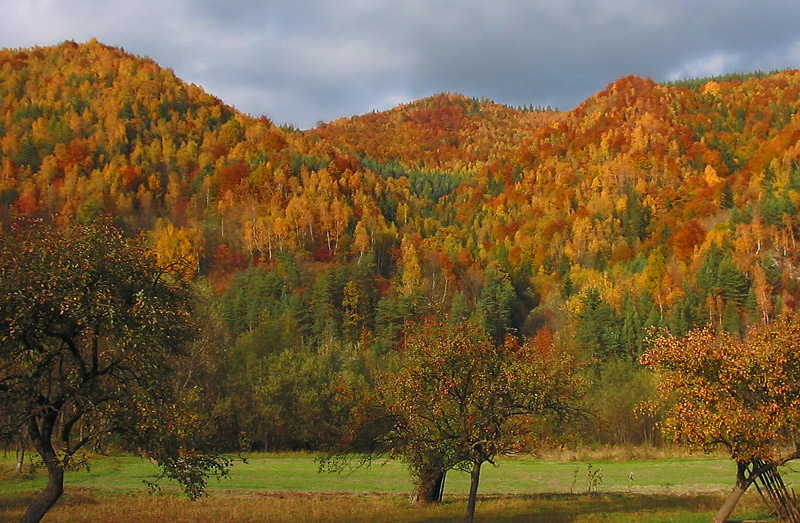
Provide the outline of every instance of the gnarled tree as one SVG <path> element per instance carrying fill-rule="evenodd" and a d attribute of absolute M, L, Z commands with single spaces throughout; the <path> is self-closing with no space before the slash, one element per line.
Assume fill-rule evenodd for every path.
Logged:
<path fill-rule="evenodd" d="M 796 521 L 798 516 L 792 502 L 780 499 L 782 489 L 775 490 L 771 484 L 776 477 L 777 467 L 800 456 L 800 333 L 800 323 L 795 319 L 782 319 L 771 324 L 751 330 L 745 339 L 709 328 L 690 331 L 683 339 L 667 335 L 657 338 L 652 347 L 641 358 L 643 364 L 656 370 L 660 376 L 660 397 L 669 406 L 664 428 L 676 440 L 691 449 L 708 451 L 721 446 L 726 448 L 737 464 L 737 476 L 734 488 L 714 519 L 720 523 L 729 517 L 743 493 L 753 484 L 761 483 L 774 497 L 777 510 L 792 521 Z"/>
<path fill-rule="evenodd" d="M 579 412 L 573 406 L 580 398 L 582 386 L 575 360 L 557 349 L 552 342 L 520 344 L 510 336 L 503 345 L 496 345 L 483 329 L 473 324 L 456 325 L 444 323 L 426 322 L 417 333 L 410 334 L 401 352 L 397 368 L 387 374 L 381 389 L 386 410 L 396 421 L 388 441 L 390 448 L 408 464 L 421 492 L 436 488 L 441 473 L 457 467 L 472 474 L 467 511 L 467 522 L 473 519 L 482 464 L 510 451 L 529 450 L 536 445 L 536 434 L 550 418 L 566 419 Z"/>
<path fill-rule="evenodd" d="M 182 407 L 172 380 L 174 369 L 185 363 L 184 345 L 194 334 L 190 319 L 192 297 L 180 282 L 161 273 L 142 243 L 128 239 L 108 223 L 59 230 L 31 223 L 0 239 L 0 409 L 3 413 L 0 438 L 11 438 L 23 430 L 43 460 L 50 478 L 45 489 L 32 500 L 22 521 L 39 521 L 63 493 L 64 470 L 78 460 L 77 453 L 91 441 L 100 442 L 115 434 L 126 448 L 158 461 L 165 475 L 177 480 L 191 497 L 202 493 L 208 473 L 224 474 L 229 464 L 226 458 L 197 452 L 192 436 L 198 420 Z"/>

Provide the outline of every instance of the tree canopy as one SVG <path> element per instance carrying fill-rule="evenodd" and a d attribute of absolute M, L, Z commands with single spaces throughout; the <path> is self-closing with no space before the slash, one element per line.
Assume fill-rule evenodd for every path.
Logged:
<path fill-rule="evenodd" d="M 30 505 L 25 520 L 38 521 L 62 493 L 64 469 L 80 461 L 77 454 L 91 441 L 100 444 L 114 437 L 128 450 L 154 458 L 162 467 L 164 474 L 177 480 L 192 497 L 202 493 L 207 473 L 225 473 L 228 463 L 224 458 L 198 453 L 194 436 L 198 421 L 177 396 L 173 373 L 187 359 L 186 344 L 194 336 L 190 318 L 192 299 L 185 286 L 157 268 L 151 255 L 139 241 L 127 239 L 114 227 L 102 222 L 88 226 L 74 226 L 61 231 L 37 223 L 25 224 L 0 239 L 0 404 L 3 413 L 0 436 L 8 439 L 22 430 L 44 461 L 49 474 L 49 485 Z"/>
<path fill-rule="evenodd" d="M 550 339 L 521 345 L 511 336 L 500 346 L 480 327 L 470 323 L 458 325 L 429 321 L 418 332 L 409 336 L 400 352 L 398 366 L 387 374 L 381 388 L 387 412 L 395 418 L 396 422 L 389 437 L 391 451 L 406 460 L 421 489 L 437 477 L 436 473 L 458 468 L 470 471 L 472 478 L 467 519 L 471 520 L 474 514 L 481 465 L 507 452 L 536 449 L 538 438 L 550 421 L 571 419 L 578 411 L 576 407 L 581 395 L 582 381 L 577 372 L 578 367 L 574 359 L 557 349 Z"/>
<path fill-rule="evenodd" d="M 721 510 L 733 509 L 738 498 L 761 474 L 800 456 L 800 367 L 797 362 L 800 351 L 800 323 L 795 319 L 782 318 L 770 324 L 752 330 L 745 339 L 724 331 L 717 332 L 709 328 L 691 331 L 681 339 L 668 334 L 655 339 L 653 347 L 642 356 L 642 363 L 657 371 L 661 379 L 659 388 L 660 396 L 669 408 L 663 427 L 675 440 L 694 450 L 708 451 L 718 447 L 725 447 L 738 465 L 737 482 L 729 502 Z M 723 522 L 729 513 L 717 515 Z"/>

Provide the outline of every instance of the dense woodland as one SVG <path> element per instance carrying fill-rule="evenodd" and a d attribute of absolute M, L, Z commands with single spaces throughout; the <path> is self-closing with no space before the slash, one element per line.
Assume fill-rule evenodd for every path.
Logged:
<path fill-rule="evenodd" d="M 655 412 L 643 413 L 634 407 L 653 392 L 652 377 L 637 363 L 652 327 L 680 336 L 706 324 L 735 336 L 796 309 L 800 298 L 800 252 L 797 248 L 800 197 L 800 71 L 789 71 L 662 85 L 636 77 L 623 77 L 569 112 L 509 107 L 453 94 L 440 94 L 386 111 L 337 120 L 306 131 L 276 126 L 267 118 L 243 114 L 152 61 L 94 41 L 43 48 L 0 50 L 0 229 L 8 235 L 18 221 L 34 219 L 60 227 L 110 217 L 129 237 L 143 235 L 162 267 L 194 286 L 201 334 L 193 345 L 193 366 L 185 370 L 211 423 L 205 428 L 222 449 L 319 449 L 337 438 L 352 390 L 369 390 L 378 374 L 390 367 L 409 332 L 426 319 L 479 324 L 498 347 L 508 340 L 550 340 L 581 363 L 591 384 L 586 405 L 594 420 L 575 430 L 574 439 L 587 444 L 660 443 Z"/>

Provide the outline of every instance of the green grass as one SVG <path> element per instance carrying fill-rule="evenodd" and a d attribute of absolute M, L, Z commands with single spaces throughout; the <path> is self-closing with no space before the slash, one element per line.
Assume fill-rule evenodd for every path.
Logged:
<path fill-rule="evenodd" d="M 124 513 L 146 515 L 156 510 L 174 511 L 165 513 L 162 519 L 173 519 L 191 508 L 197 519 L 218 519 L 232 516 L 236 512 L 232 507 L 215 516 L 213 511 L 237 503 L 259 508 L 258 515 L 275 510 L 274 518 L 297 522 L 290 514 L 303 514 L 320 504 L 320 513 L 343 514 L 360 507 L 363 520 L 388 521 L 447 521 L 461 518 L 469 483 L 468 474 L 455 471 L 448 473 L 445 491 L 445 503 L 439 507 L 413 508 L 404 501 L 412 486 L 407 472 L 400 462 L 390 461 L 346 474 L 320 473 L 313 456 L 304 454 L 247 455 L 248 463 L 236 462 L 229 478 L 209 481 L 210 498 L 198 504 L 180 505 L 189 501 L 171 495 L 158 497 L 147 496 L 144 480 L 151 479 L 158 469 L 146 460 L 132 456 L 91 457 L 89 471 L 69 471 L 66 476 L 66 494 L 58 506 L 63 518 L 70 521 L 97 519 L 120 519 L 113 511 L 128 503 Z M 497 467 L 487 464 L 482 470 L 477 513 L 480 520 L 509 521 L 519 518 L 533 521 L 708 521 L 735 480 L 735 466 L 730 460 L 710 457 L 622 461 L 564 461 L 521 457 L 502 459 Z M 0 520 L 18 518 L 29 496 L 47 482 L 42 468 L 21 478 L 13 473 L 13 456 L 0 457 Z M 750 494 L 739 518 L 765 517 L 762 505 L 756 494 Z M 601 470 L 602 482 L 587 495 L 589 464 L 593 471 Z M 800 483 L 800 474 L 787 470 L 782 474 L 789 485 Z M 176 488 L 162 481 L 166 493 L 173 492 Z M 10 507 L 4 514 L 3 505 Z"/>
<path fill-rule="evenodd" d="M 735 476 L 735 466 L 730 460 L 718 458 L 689 458 L 625 461 L 561 462 L 545 459 L 507 458 L 498 462 L 497 467 L 486 463 L 482 469 L 480 492 L 486 494 L 578 493 L 588 491 L 588 471 L 600 471 L 602 482 L 595 490 L 600 492 L 653 493 L 686 493 L 724 490 L 732 486 Z M 318 465 L 311 454 L 248 455 L 247 463 L 237 462 L 231 470 L 230 477 L 209 482 L 209 489 L 268 491 L 377 493 L 404 494 L 410 492 L 412 485 L 406 469 L 397 461 L 376 462 L 368 468 L 360 468 L 341 474 L 318 471 Z M 89 462 L 90 470 L 71 471 L 66 474 L 65 485 L 69 487 L 124 491 L 146 488 L 144 480 L 152 479 L 159 469 L 147 460 L 131 456 L 93 456 Z M 46 480 L 43 469 L 19 480 L 9 473 L 0 478 L 0 491 L 10 492 L 44 487 Z M 455 494 L 468 492 L 469 476 L 465 472 L 453 471 L 448 474 L 445 492 Z M 13 464 L 10 456 L 0 462 L 9 471 Z M 800 479 L 797 474 L 789 474 L 785 479 Z M 170 483 L 162 480 L 162 486 L 169 488 Z"/>

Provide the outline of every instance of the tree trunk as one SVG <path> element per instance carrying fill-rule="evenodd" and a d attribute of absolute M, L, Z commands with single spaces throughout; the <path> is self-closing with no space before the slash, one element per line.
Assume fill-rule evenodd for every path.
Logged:
<path fill-rule="evenodd" d="M 22 431 L 20 429 L 19 436 L 19 445 L 17 457 L 18 457 L 17 461 L 16 470 L 15 468 L 17 474 L 22 474 L 23 472 L 25 453 L 25 443 Z"/>
<path fill-rule="evenodd" d="M 423 503 L 427 504 L 441 502 L 442 498 L 444 483 L 446 471 L 438 471 L 431 474 L 431 476 L 422 480 L 411 497 L 411 504 Z"/>
<path fill-rule="evenodd" d="M 15 472 L 18 474 L 22 474 L 24 465 L 25 451 L 24 447 L 21 447 L 18 451 L 18 456 L 17 463 L 15 467 Z"/>
<path fill-rule="evenodd" d="M 36 417 L 32 416 L 28 423 L 28 435 L 34 447 L 39 453 L 47 468 L 49 477 L 47 486 L 30 502 L 26 511 L 21 520 L 22 523 L 38 523 L 61 496 L 63 492 L 64 468 L 55 451 L 51 441 L 52 431 L 57 419 L 59 409 L 53 407 L 42 416 L 41 430 L 37 423 Z"/>
<path fill-rule="evenodd" d="M 64 471 L 60 464 L 56 462 L 55 467 L 51 467 L 48 462 L 48 469 L 49 479 L 46 488 L 35 497 L 29 504 L 25 514 L 20 521 L 23 523 L 36 523 L 40 521 L 49 510 L 57 501 L 63 493 L 63 487 Z"/>
<path fill-rule="evenodd" d="M 438 491 L 437 496 L 435 501 L 439 503 L 442 502 L 444 489 L 445 485 L 446 471 L 443 471 L 439 479 L 438 484 Z"/>
<path fill-rule="evenodd" d="M 471 523 L 473 522 L 480 474 L 481 462 L 474 462 L 471 474 L 471 484 L 465 521 L 467 523 Z"/>
<path fill-rule="evenodd" d="M 718 511 L 713 520 L 713 523 L 724 523 L 730 516 L 733 512 L 739 500 L 746 490 L 738 480 L 735 486 Z"/>

